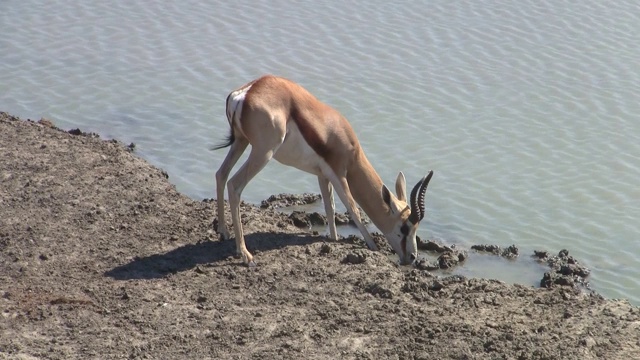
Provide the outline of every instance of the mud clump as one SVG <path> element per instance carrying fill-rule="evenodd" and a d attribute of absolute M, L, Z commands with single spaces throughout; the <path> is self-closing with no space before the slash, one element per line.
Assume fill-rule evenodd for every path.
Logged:
<path fill-rule="evenodd" d="M 393 291 L 387 287 L 384 283 L 372 283 L 365 286 L 364 291 L 377 297 L 387 299 L 391 299 L 395 296 L 394 295 Z"/>
<path fill-rule="evenodd" d="M 309 228 L 313 226 L 319 226 L 328 224 L 326 216 L 318 212 L 310 212 L 295 210 L 288 216 L 294 225 L 300 228 Z M 350 217 L 347 213 L 335 213 L 335 222 L 337 226 L 348 225 L 355 226 L 355 222 Z M 369 224 L 369 219 L 362 215 L 362 220 L 364 224 Z"/>
<path fill-rule="evenodd" d="M 471 249 L 482 252 L 486 252 L 509 259 L 516 259 L 519 255 L 519 250 L 514 244 L 504 249 L 497 245 L 479 244 L 481 245 L 471 245 Z"/>
<path fill-rule="evenodd" d="M 415 269 L 431 271 L 438 270 L 440 269 L 440 265 L 439 262 L 436 262 L 430 261 L 426 259 L 418 259 L 414 262 L 414 266 L 417 268 Z"/>
<path fill-rule="evenodd" d="M 451 246 L 444 245 L 437 241 L 431 240 L 423 240 L 418 236 L 416 236 L 417 244 L 418 249 L 422 251 L 427 251 L 439 253 L 450 252 L 455 250 Z"/>
<path fill-rule="evenodd" d="M 496 255 L 500 255 L 501 251 L 501 250 L 500 246 L 496 245 L 492 245 L 482 244 L 479 245 L 473 245 L 472 244 L 471 249 L 476 250 L 482 252 L 487 252 Z"/>
<path fill-rule="evenodd" d="M 518 257 L 519 255 L 519 250 L 515 245 L 511 245 L 502 251 L 501 256 L 510 259 L 514 259 Z"/>
<path fill-rule="evenodd" d="M 335 216 L 336 225 L 355 225 L 355 223 L 353 222 L 348 214 L 349 213 L 336 213 Z"/>
<path fill-rule="evenodd" d="M 456 250 L 454 251 L 450 251 L 444 253 L 438 257 L 438 264 L 440 269 L 449 269 L 458 265 L 462 263 L 466 260 L 467 256 L 466 251 L 460 251 Z"/>
<path fill-rule="evenodd" d="M 564 249 L 555 256 L 550 256 L 548 252 L 544 251 L 535 251 L 533 256 L 540 262 L 546 263 L 551 270 L 549 272 L 545 272 L 540 282 L 541 287 L 549 288 L 557 285 L 564 286 L 569 286 L 573 287 L 578 286 L 585 288 L 589 288 L 589 284 L 587 278 L 590 274 L 590 269 L 582 265 L 572 256 L 570 256 L 568 250 Z"/>
<path fill-rule="evenodd" d="M 444 245 L 437 241 L 431 240 L 423 240 L 419 237 L 416 237 L 418 249 L 422 251 L 426 251 L 438 253 L 439 255 L 436 261 L 430 261 L 426 259 L 417 259 L 414 264 L 417 269 L 424 270 L 429 270 L 429 271 L 441 269 L 449 269 L 462 264 L 468 257 L 466 250 L 457 249 L 453 246 Z"/>
<path fill-rule="evenodd" d="M 321 199 L 321 195 L 309 193 L 303 194 L 284 194 L 272 195 L 268 198 L 261 202 L 260 208 L 267 209 L 275 209 L 288 207 L 292 206 L 307 205 L 314 203 Z"/>
<path fill-rule="evenodd" d="M 327 223 L 325 216 L 317 212 L 313 212 L 309 213 L 301 211 L 293 211 L 289 216 L 289 218 L 296 227 L 308 229 L 316 225 L 326 225 Z"/>
<path fill-rule="evenodd" d="M 364 263 L 367 259 L 368 255 L 367 250 L 362 249 L 358 249 L 348 253 L 345 257 L 342 262 L 346 264 L 360 264 Z"/>

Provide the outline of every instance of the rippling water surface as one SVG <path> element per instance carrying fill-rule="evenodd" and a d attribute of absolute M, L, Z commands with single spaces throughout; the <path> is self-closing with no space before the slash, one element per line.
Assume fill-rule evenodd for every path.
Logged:
<path fill-rule="evenodd" d="M 625 297 L 640 305 L 640 158 L 640 46 L 640 4 L 636 1 L 472 1 L 392 2 L 388 1 L 324 2 L 253 1 L 249 3 L 205 1 L 111 1 L 107 2 L 10 0 L 0 3 L 0 109 L 27 118 L 51 117 L 62 128 L 76 127 L 137 144 L 136 152 L 168 172 L 180 190 L 196 199 L 215 196 L 213 176 L 226 151 L 210 152 L 208 148 L 222 140 L 227 131 L 223 101 L 230 90 L 266 72 L 292 78 L 341 111 L 352 122 L 371 161 L 387 184 L 392 184 L 398 171 L 403 169 L 411 185 L 432 168 L 436 171 L 427 196 L 428 215 L 419 235 L 465 246 L 475 243 L 518 244 L 523 255 L 517 268 L 474 255 L 462 271 L 466 275 L 494 277 L 533 285 L 539 278 L 527 257 L 536 248 L 556 252 L 565 247 L 592 269 L 592 287 L 609 297 Z M 318 192 L 315 178 L 273 162 L 245 190 L 244 199 L 255 203 L 277 192 Z"/>

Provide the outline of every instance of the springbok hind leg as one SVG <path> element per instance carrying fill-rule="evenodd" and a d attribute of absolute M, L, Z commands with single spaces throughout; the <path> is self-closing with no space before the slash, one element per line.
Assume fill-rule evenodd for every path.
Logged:
<path fill-rule="evenodd" d="M 260 172 L 273 156 L 275 149 L 263 149 L 254 145 L 247 160 L 228 182 L 228 190 L 231 213 L 234 229 L 237 253 L 241 255 L 245 263 L 250 266 L 254 266 L 253 257 L 246 247 L 239 210 L 240 199 L 242 191 L 249 182 L 256 174 Z"/>
<path fill-rule="evenodd" d="M 322 196 L 329 229 L 330 239 L 337 240 L 337 231 L 335 221 L 335 207 L 333 191 L 333 187 L 327 178 L 322 175 L 318 175 L 318 181 Z"/>
<path fill-rule="evenodd" d="M 230 235 L 226 225 L 224 206 L 224 193 L 225 187 L 230 171 L 248 146 L 248 141 L 244 138 L 237 137 L 231 145 L 229 151 L 219 169 L 216 173 L 217 199 L 217 208 L 218 226 L 217 231 L 220 235 L 221 239 L 226 240 L 230 240 Z"/>

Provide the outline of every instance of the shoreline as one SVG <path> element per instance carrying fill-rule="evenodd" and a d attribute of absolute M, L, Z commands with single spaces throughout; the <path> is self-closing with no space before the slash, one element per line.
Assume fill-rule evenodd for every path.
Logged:
<path fill-rule="evenodd" d="M 250 358 L 402 359 L 506 357 L 528 359 L 555 358 L 640 358 L 640 309 L 623 300 L 608 300 L 594 293 L 584 293 L 566 281 L 588 276 L 568 254 L 557 256 L 559 277 L 548 277 L 549 289 L 507 284 L 494 280 L 435 276 L 429 272 L 435 264 L 425 262 L 413 268 L 398 267 L 387 259 L 389 249 L 374 253 L 365 248 L 361 239 L 351 238 L 336 243 L 293 225 L 291 217 L 268 207 L 241 204 L 247 243 L 259 263 L 256 269 L 245 268 L 235 256 L 234 242 L 220 242 L 211 227 L 216 216 L 212 200 L 194 201 L 176 191 L 164 172 L 134 155 L 134 147 L 76 130 L 62 131 L 49 121 L 30 122 L 0 112 L 2 158 L 0 204 L 0 301 L 4 322 L 0 324 L 0 357 L 89 358 L 93 357 Z M 452 266 L 464 253 L 441 249 L 437 266 Z M 433 250 L 442 245 L 424 241 L 423 248 Z M 483 251 L 502 253 L 489 245 Z"/>

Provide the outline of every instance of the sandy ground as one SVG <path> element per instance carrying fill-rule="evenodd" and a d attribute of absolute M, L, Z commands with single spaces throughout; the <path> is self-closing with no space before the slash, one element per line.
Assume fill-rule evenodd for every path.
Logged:
<path fill-rule="evenodd" d="M 0 352 L 0 358 L 19 359 L 487 359 L 640 359 L 640 309 L 622 300 L 605 300 L 599 295 L 579 290 L 572 282 L 547 280 L 548 289 L 505 284 L 496 280 L 435 277 L 426 265 L 399 267 L 389 259 L 388 249 L 371 253 L 360 239 L 350 238 L 336 243 L 296 227 L 290 217 L 272 209 L 243 204 L 242 210 L 248 248 L 256 255 L 257 268 L 247 268 L 234 256 L 234 242 L 220 241 L 212 229 L 215 217 L 212 201 L 194 201 L 177 192 L 163 171 L 138 158 L 132 148 L 116 141 L 104 141 L 95 135 L 61 131 L 48 122 L 23 121 L 0 112 Z"/>

